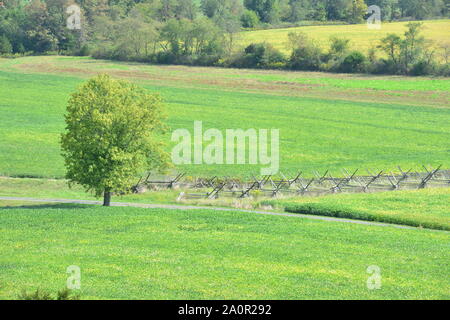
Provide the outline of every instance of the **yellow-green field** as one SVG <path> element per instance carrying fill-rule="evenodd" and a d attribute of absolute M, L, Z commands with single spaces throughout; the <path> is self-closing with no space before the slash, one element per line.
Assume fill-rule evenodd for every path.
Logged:
<path fill-rule="evenodd" d="M 383 37 L 390 33 L 403 34 L 405 30 L 405 26 L 408 22 L 396 22 L 392 23 L 383 23 L 381 30 L 373 30 L 368 28 L 366 24 L 352 25 L 311 26 L 293 28 L 262 30 L 245 32 L 241 33 L 238 43 L 240 47 L 257 42 L 267 42 L 272 44 L 277 48 L 285 52 L 288 51 L 287 45 L 288 35 L 291 32 L 305 32 L 313 39 L 317 40 L 322 47 L 327 47 L 329 43 L 329 38 L 334 35 L 351 39 L 351 47 L 365 52 L 372 46 L 377 46 Z M 427 38 L 432 40 L 439 44 L 450 42 L 450 20 L 436 20 L 424 21 L 425 28 L 423 34 Z"/>

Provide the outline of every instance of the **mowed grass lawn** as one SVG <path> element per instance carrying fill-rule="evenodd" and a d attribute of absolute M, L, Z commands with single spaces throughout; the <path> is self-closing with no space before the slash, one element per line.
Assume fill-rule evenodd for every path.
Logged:
<path fill-rule="evenodd" d="M 108 72 L 114 76 L 134 81 L 151 91 L 160 93 L 167 104 L 168 122 L 171 129 L 186 128 L 192 131 L 194 120 L 203 121 L 204 128 L 233 129 L 280 129 L 280 168 L 286 175 L 301 170 L 307 172 L 330 169 L 340 175 L 340 169 L 375 168 L 395 170 L 399 164 L 404 168 L 414 167 L 420 170 L 422 164 L 450 166 L 449 134 L 450 130 L 450 81 L 446 79 L 360 76 L 311 73 L 160 66 L 131 63 L 117 63 L 70 57 L 28 57 L 12 60 L 0 59 L 0 175 L 44 177 L 64 177 L 64 169 L 59 146 L 59 137 L 64 128 L 64 113 L 69 94 L 87 78 L 101 72 Z M 174 168 L 191 176 L 206 175 L 250 176 L 259 174 L 259 166 L 225 165 L 183 166 Z M 171 150 L 170 142 L 166 150 Z"/>
<path fill-rule="evenodd" d="M 285 217 L 266 216 L 247 213 L 233 213 L 202 211 L 174 211 L 131 208 L 109 208 L 78 206 L 47 206 L 22 208 L 0 208 L 0 243 L 0 299 L 13 299 L 24 290 L 32 291 L 38 288 L 54 292 L 65 287 L 68 275 L 66 269 L 74 264 L 81 268 L 81 298 L 87 299 L 449 299 L 449 233 L 420 230 L 404 230 L 391 227 L 368 226 Z M 380 290 L 368 290 L 367 285 L 369 265 L 381 267 L 382 285 Z"/>
<path fill-rule="evenodd" d="M 450 189 L 446 188 L 442 189 L 434 189 L 407 191 L 388 192 L 369 194 L 342 194 L 316 198 L 306 197 L 291 199 L 265 201 L 265 202 L 284 209 L 289 212 L 363 220 L 383 222 L 444 230 L 450 230 Z"/>
<path fill-rule="evenodd" d="M 403 35 L 406 29 L 407 22 L 395 22 L 391 23 L 383 22 L 380 30 L 369 29 L 366 24 L 352 25 L 307 26 L 294 28 L 275 29 L 240 32 L 238 44 L 242 46 L 250 45 L 250 43 L 265 42 L 270 43 L 280 50 L 287 52 L 288 34 L 292 32 L 304 32 L 311 38 L 316 40 L 321 47 L 325 48 L 329 48 L 329 41 L 330 37 L 335 36 L 346 38 L 351 40 L 351 47 L 365 52 L 371 47 L 375 47 L 380 44 L 380 40 L 390 33 L 394 33 L 399 35 Z M 424 27 L 423 34 L 427 39 L 432 40 L 438 45 L 449 41 L 450 35 L 450 20 L 435 20 L 423 21 Z"/>

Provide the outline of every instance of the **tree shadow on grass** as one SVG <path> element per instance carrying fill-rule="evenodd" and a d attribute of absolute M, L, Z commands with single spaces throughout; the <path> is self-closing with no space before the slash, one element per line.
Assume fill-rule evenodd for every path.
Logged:
<path fill-rule="evenodd" d="M 95 207 L 99 207 L 99 205 L 92 205 L 76 204 L 72 204 L 59 203 L 55 204 L 43 204 L 16 206 L 10 206 L 0 207 L 0 210 L 13 210 L 28 209 L 39 210 L 58 209 L 70 210 L 89 209 Z"/>

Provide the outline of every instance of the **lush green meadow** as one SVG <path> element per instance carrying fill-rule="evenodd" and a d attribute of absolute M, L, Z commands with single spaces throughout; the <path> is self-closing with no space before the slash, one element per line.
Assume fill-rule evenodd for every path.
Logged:
<path fill-rule="evenodd" d="M 276 29 L 262 30 L 243 32 L 239 35 L 239 45 L 245 46 L 251 43 L 264 42 L 264 41 L 272 44 L 281 51 L 288 52 L 287 44 L 288 40 L 288 34 L 292 32 L 304 32 L 317 41 L 319 45 L 325 48 L 329 47 L 329 38 L 333 36 L 343 37 L 351 40 L 352 48 L 367 52 L 370 47 L 376 47 L 381 39 L 390 33 L 401 35 L 405 32 L 407 22 L 395 22 L 391 23 L 383 22 L 380 30 L 369 29 L 366 24 L 352 25 L 307 26 L 295 28 Z M 423 34 L 426 38 L 432 40 L 438 45 L 449 41 L 450 35 L 450 20 L 429 20 L 423 22 L 425 27 Z"/>
<path fill-rule="evenodd" d="M 450 80 L 444 79 L 389 77 L 376 77 L 314 73 L 198 68 L 175 66 L 156 66 L 132 63 L 115 63 L 84 58 L 62 57 L 30 57 L 12 60 L 0 60 L 0 161 L 0 175 L 46 177 L 63 177 L 64 169 L 59 147 L 59 135 L 64 129 L 64 113 L 68 97 L 83 80 L 100 72 L 104 72 L 139 83 L 152 92 L 159 92 L 166 102 L 169 126 L 173 129 L 187 128 L 192 131 L 194 120 L 202 120 L 205 128 L 231 129 L 235 128 L 280 129 L 281 172 L 287 173 L 302 170 L 306 171 L 331 169 L 340 174 L 340 168 L 354 169 L 364 167 L 396 170 L 396 166 L 420 168 L 422 164 L 450 166 L 450 150 L 448 146 L 450 127 Z M 259 173 L 258 166 L 214 165 L 210 166 L 187 166 L 174 168 L 187 171 L 189 175 L 223 175 L 242 176 Z"/>
<path fill-rule="evenodd" d="M 404 230 L 388 227 L 367 226 L 284 217 L 264 216 L 255 214 L 200 211 L 174 211 L 131 208 L 107 208 L 63 205 L 51 206 L 46 205 L 23 208 L 0 208 L 1 225 L 0 299 L 13 299 L 24 290 L 32 291 L 38 288 L 52 292 L 65 287 L 67 278 L 66 270 L 68 266 L 75 265 L 81 268 L 81 299 L 339 299 L 449 299 L 449 268 L 448 233 L 422 230 Z M 372 264 L 381 268 L 382 286 L 380 290 L 369 290 L 366 284 L 370 275 L 366 271 Z"/>
<path fill-rule="evenodd" d="M 311 197 L 281 198 L 274 200 L 262 200 L 254 193 L 250 199 L 221 198 L 212 200 L 198 199 L 176 200 L 181 192 L 194 192 L 190 190 L 166 190 L 152 191 L 141 194 L 135 194 L 113 197 L 113 202 L 138 203 L 149 204 L 153 203 L 162 204 L 194 205 L 237 208 L 274 210 L 278 212 L 285 210 L 289 212 L 312 215 L 328 216 L 380 222 L 450 231 L 450 188 L 445 188 L 362 194 L 340 194 L 323 197 Z M 0 196 L 22 198 L 51 199 L 98 200 L 92 195 L 88 194 L 79 186 L 68 187 L 67 182 L 63 180 L 0 178 Z"/>
<path fill-rule="evenodd" d="M 245 212 L 228 212 L 208 210 L 178 211 L 131 208 L 107 208 L 77 205 L 41 205 L 20 201 L 0 201 L 0 299 L 14 299 L 24 290 L 48 290 L 53 293 L 65 287 L 67 266 L 78 265 L 82 272 L 81 299 L 420 299 L 449 299 L 449 232 L 362 225 L 294 217 L 268 216 Z M 430 78 L 378 77 L 314 73 L 199 68 L 122 63 L 71 57 L 28 57 L 12 60 L 0 59 L 0 175 L 23 177 L 19 179 L 0 177 L 0 196 L 40 198 L 95 199 L 78 186 L 69 189 L 63 178 L 64 169 L 59 147 L 59 137 L 64 128 L 64 113 L 68 97 L 84 80 L 102 71 L 138 83 L 153 92 L 159 92 L 166 101 L 169 129 L 167 151 L 171 149 L 170 132 L 178 128 L 192 129 L 194 120 L 202 120 L 205 128 L 280 129 L 281 171 L 287 174 L 299 170 L 306 171 L 331 169 L 338 174 L 341 168 L 353 169 L 365 167 L 395 170 L 397 166 L 420 168 L 422 164 L 450 166 L 449 134 L 450 130 L 450 83 L 448 79 Z M 276 200 L 270 203 L 295 212 L 379 221 L 449 230 L 448 189 L 366 195 L 340 195 L 317 199 Z M 260 173 L 257 166 L 213 166 L 175 166 L 177 171 L 187 171 L 188 176 L 211 175 L 246 176 Z M 117 197 L 113 201 L 174 204 L 180 189 Z M 368 290 L 366 268 L 374 265 L 381 268 L 382 286 L 380 290 Z M 255 199 L 239 204 L 242 208 L 267 204 Z M 221 205 L 218 201 L 202 204 Z"/>
<path fill-rule="evenodd" d="M 300 198 L 268 201 L 263 202 L 284 209 L 289 212 L 363 220 L 384 222 L 443 230 L 450 230 L 450 189 L 433 189 L 409 191 L 389 192 L 369 194 L 342 194 L 316 198 L 304 197 Z"/>

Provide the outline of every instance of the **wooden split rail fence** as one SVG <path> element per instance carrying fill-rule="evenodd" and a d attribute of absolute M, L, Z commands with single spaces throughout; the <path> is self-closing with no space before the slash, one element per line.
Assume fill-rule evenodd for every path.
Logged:
<path fill-rule="evenodd" d="M 397 173 L 366 170 L 362 175 L 359 169 L 352 172 L 342 169 L 342 177 L 335 177 L 328 171 L 322 173 L 314 172 L 312 177 L 306 177 L 302 171 L 289 178 L 280 172 L 278 179 L 272 176 L 254 177 L 249 181 L 242 182 L 236 179 L 225 177 L 198 178 L 193 182 L 187 182 L 182 180 L 186 173 L 181 173 L 171 179 L 162 181 L 150 181 L 150 174 L 146 179 L 142 178 L 134 189 L 137 193 L 141 188 L 179 188 L 191 190 L 196 192 L 183 192 L 179 198 L 190 199 L 216 199 L 221 197 L 247 198 L 257 194 L 266 197 L 291 196 L 317 196 L 336 193 L 363 193 L 396 190 L 404 190 L 421 189 L 429 187 L 450 187 L 450 170 L 441 170 L 442 166 L 430 169 L 424 166 L 424 172 L 404 171 L 400 166 Z"/>

